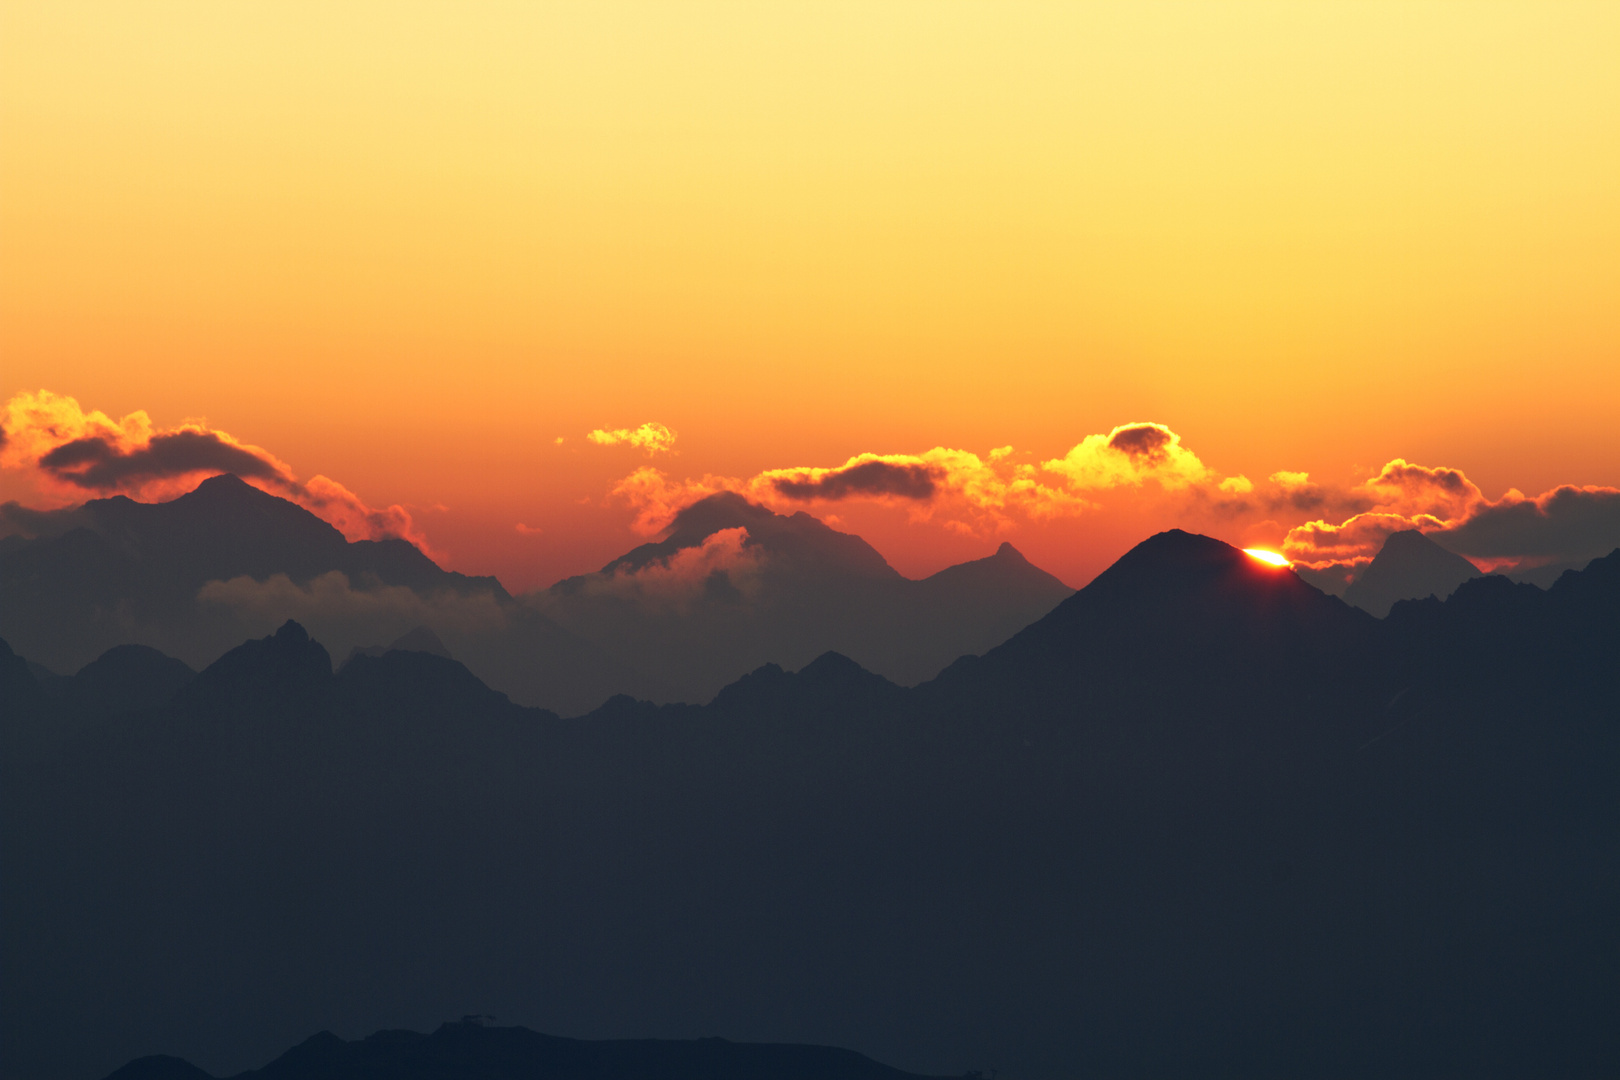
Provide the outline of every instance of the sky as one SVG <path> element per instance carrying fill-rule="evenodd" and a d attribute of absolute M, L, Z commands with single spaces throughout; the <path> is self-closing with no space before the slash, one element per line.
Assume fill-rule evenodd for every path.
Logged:
<path fill-rule="evenodd" d="M 1182 526 L 1318 564 L 1364 560 L 1391 528 L 1420 526 L 1487 567 L 1589 557 L 1620 538 L 1620 6 L 1612 3 L 746 3 L 3 3 L 0 29 L 0 499 L 39 509 L 114 493 L 167 498 L 227 465 L 360 535 L 409 535 L 448 566 L 528 589 L 599 566 L 650 535 L 684 502 L 723 487 L 860 532 L 903 572 L 920 576 L 1009 542 L 1075 586 L 1154 530 Z"/>

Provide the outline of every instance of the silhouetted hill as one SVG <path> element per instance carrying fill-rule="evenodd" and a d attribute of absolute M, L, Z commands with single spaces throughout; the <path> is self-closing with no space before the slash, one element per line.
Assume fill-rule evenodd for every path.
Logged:
<path fill-rule="evenodd" d="M 1337 688 L 1359 676 L 1358 668 L 1375 662 L 1372 619 L 1305 583 L 1287 569 L 1264 564 L 1219 541 L 1173 529 L 1139 544 L 1078 593 L 983 657 L 965 657 L 946 670 L 930 689 L 950 696 L 975 695 L 978 702 L 1038 700 L 1062 709 L 1113 707 L 1133 701 L 1172 701 L 1192 707 L 1218 689 L 1273 696 L 1305 683 Z"/>
<path fill-rule="evenodd" d="M 51 681 L 51 692 L 75 695 L 85 703 L 113 711 L 148 711 L 168 706 L 197 673 L 181 661 L 143 645 L 114 646 L 69 679 L 57 677 Z"/>
<path fill-rule="evenodd" d="M 446 658 L 399 649 L 331 671 L 324 649 L 292 625 L 220 658 L 167 707 L 110 718 L 41 693 L 24 663 L 0 648 L 0 847 L 7 861 L 0 883 L 0 1031 L 8 1068 L 40 1080 L 85 1080 L 155 1048 L 177 1051 L 222 1076 L 271 1060 L 298 1032 L 392 1028 L 480 1009 L 550 1030 L 602 1037 L 704 1035 L 845 1046 L 918 1073 L 994 1069 L 1034 1080 L 1084 1076 L 1598 1077 L 1620 1059 L 1620 878 L 1620 551 L 1542 590 L 1489 576 L 1465 582 L 1450 598 L 1402 601 L 1381 621 L 1208 537 L 1157 535 L 1004 645 L 907 690 L 835 654 L 793 671 L 763 665 L 700 707 L 618 699 L 573 720 L 513 705 Z M 325 1038 L 309 1054 L 366 1045 Z"/>
<path fill-rule="evenodd" d="M 522 1027 L 496 1027 L 467 1021 L 443 1024 L 431 1034 L 397 1030 L 380 1031 L 362 1040 L 345 1041 L 326 1031 L 312 1037 L 262 1068 L 239 1074 L 233 1080 L 455 1080 L 710 1080 L 920 1080 L 917 1075 L 884 1066 L 862 1055 L 834 1047 L 730 1042 L 724 1039 L 587 1041 L 546 1036 Z M 148 1058 L 135 1061 L 108 1076 L 106 1080 L 215 1080 L 211 1076 L 177 1058 Z"/>
<path fill-rule="evenodd" d="M 860 537 L 838 532 L 808 514 L 779 515 L 734 493 L 717 493 L 679 512 L 666 539 L 638 547 L 595 573 L 569 579 L 527 599 L 565 627 L 645 669 L 666 688 L 661 700 L 706 701 L 737 676 L 770 662 L 794 668 L 831 649 L 901 684 L 913 684 L 932 677 L 958 656 L 985 651 L 1046 612 L 1072 591 L 1004 543 L 993 556 L 949 568 L 918 582 L 903 577 Z"/>
<path fill-rule="evenodd" d="M 1434 596 L 1443 600 L 1465 581 L 1483 575 L 1470 561 L 1446 550 L 1416 530 L 1406 530 L 1388 535 L 1376 557 L 1351 583 L 1344 593 L 1345 601 L 1380 618 L 1385 617 L 1396 601 Z"/>

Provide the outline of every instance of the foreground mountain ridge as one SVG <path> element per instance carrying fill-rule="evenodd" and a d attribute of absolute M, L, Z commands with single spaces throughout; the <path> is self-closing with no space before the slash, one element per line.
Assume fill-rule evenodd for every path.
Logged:
<path fill-rule="evenodd" d="M 929 1080 L 879 1063 L 849 1050 L 811 1045 L 739 1043 L 717 1038 L 690 1040 L 577 1040 L 544 1035 L 519 1026 L 488 1027 L 476 1017 L 445 1024 L 429 1034 L 400 1030 L 380 1031 L 361 1040 L 345 1041 L 327 1031 L 313 1036 L 263 1067 L 238 1074 L 230 1080 L 366 1080 L 387 1077 L 391 1080 L 505 1080 L 519 1076 L 536 1080 Z M 164 1055 L 135 1060 L 110 1074 L 105 1080 L 217 1080 L 185 1060 Z"/>

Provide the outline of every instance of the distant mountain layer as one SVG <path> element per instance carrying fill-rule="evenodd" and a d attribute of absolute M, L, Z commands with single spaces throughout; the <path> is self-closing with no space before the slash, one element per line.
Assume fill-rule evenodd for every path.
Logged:
<path fill-rule="evenodd" d="M 1382 619 L 1397 601 L 1434 596 L 1443 600 L 1465 581 L 1482 576 L 1482 572 L 1466 559 L 1442 548 L 1416 529 L 1392 533 L 1385 541 L 1376 557 L 1350 584 L 1344 594 L 1345 601 Z"/>
<path fill-rule="evenodd" d="M 914 684 L 931 678 L 958 656 L 984 652 L 1053 608 L 1073 591 L 1004 542 L 993 556 L 951 567 L 922 580 L 905 579 L 860 537 L 838 532 L 807 513 L 782 516 L 731 493 L 720 493 L 680 511 L 666 539 L 638 547 L 593 574 L 568 579 L 529 599 L 545 614 L 574 633 L 637 665 L 666 689 L 663 700 L 705 701 L 742 673 L 768 662 L 798 668 L 826 650 L 840 651 L 897 683 Z"/>
<path fill-rule="evenodd" d="M 726 493 L 684 509 L 666 539 L 639 547 L 595 573 L 515 601 L 495 580 L 447 572 L 405 540 L 347 542 L 337 530 L 299 506 L 223 474 L 169 503 L 141 504 L 119 496 L 39 518 L 41 536 L 6 539 L 0 561 L 0 633 L 33 662 L 58 673 L 75 671 L 116 644 L 145 644 L 201 668 L 244 637 L 265 634 L 290 618 L 308 626 L 342 656 L 419 631 L 515 700 L 578 715 L 618 692 L 658 701 L 706 701 L 728 682 L 767 661 L 798 667 L 826 650 L 840 650 L 898 682 L 919 683 L 962 654 L 985 651 L 1049 610 L 1071 591 L 1005 544 L 995 555 L 914 582 L 901 576 L 861 538 L 837 532 L 806 513 L 785 517 Z"/>
<path fill-rule="evenodd" d="M 446 1023 L 430 1034 L 399 1030 L 381 1031 L 362 1040 L 345 1041 L 327 1032 L 314 1036 L 262 1068 L 238 1074 L 233 1080 L 420 1080 L 616 1080 L 927 1080 L 914 1074 L 890 1068 L 852 1051 L 822 1046 L 738 1043 L 723 1039 L 586 1041 L 548 1036 L 520 1027 L 488 1027 L 471 1018 L 458 1023 Z M 155 1056 L 136 1060 L 110 1074 L 105 1080 L 216 1080 L 213 1076 L 177 1057 Z"/>
<path fill-rule="evenodd" d="M 356 656 L 335 673 L 326 649 L 295 624 L 241 645 L 193 677 L 147 650 L 42 683 L 24 660 L 0 646 L 1 1037 L 8 1071 L 40 1080 L 83 1080 L 160 1049 L 228 1075 L 272 1059 L 297 1031 L 372 1031 L 476 1011 L 576 1033 L 698 1035 L 847 1046 L 898 1067 L 939 1075 L 994 1069 L 1037 1080 L 1084 1076 L 1605 1076 L 1620 1057 L 1620 723 L 1620 551 L 1543 589 L 1488 576 L 1464 582 L 1450 597 L 1400 602 L 1380 621 L 1205 536 L 1156 535 L 1021 633 L 913 689 L 832 654 L 794 671 L 764 665 L 699 707 L 617 698 L 575 720 L 515 705 L 454 660 L 410 648 Z"/>

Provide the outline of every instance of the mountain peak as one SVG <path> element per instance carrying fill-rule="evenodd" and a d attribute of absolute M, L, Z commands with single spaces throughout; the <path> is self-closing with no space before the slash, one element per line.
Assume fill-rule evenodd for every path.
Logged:
<path fill-rule="evenodd" d="M 1421 599 L 1432 595 L 1444 600 L 1464 582 L 1481 574 L 1477 567 L 1465 559 L 1443 548 L 1418 530 L 1405 530 L 1389 534 L 1377 556 L 1347 588 L 1343 596 L 1347 602 L 1382 619 L 1398 600 Z"/>
<path fill-rule="evenodd" d="M 858 536 L 836 530 L 805 511 L 783 516 L 734 492 L 718 492 L 680 510 L 663 540 L 641 545 L 606 565 L 600 573 L 635 572 L 648 565 L 661 562 L 683 549 L 697 547 L 716 532 L 740 527 L 747 530 L 746 544 L 803 567 L 831 568 L 864 577 L 899 578 L 898 574 L 875 548 Z"/>
<path fill-rule="evenodd" d="M 999 562 L 1014 564 L 1029 564 L 1027 559 L 1011 542 L 1003 541 L 991 557 Z"/>

